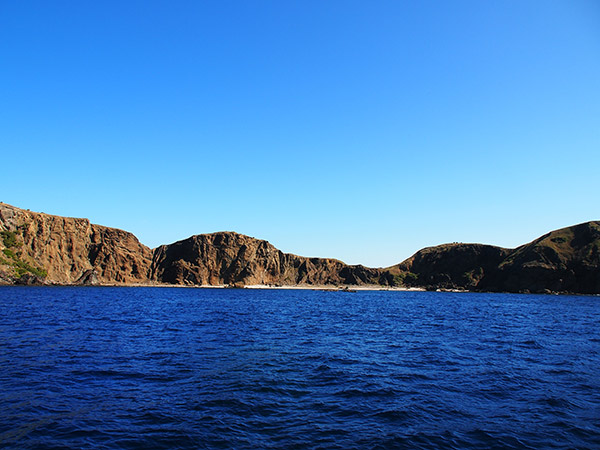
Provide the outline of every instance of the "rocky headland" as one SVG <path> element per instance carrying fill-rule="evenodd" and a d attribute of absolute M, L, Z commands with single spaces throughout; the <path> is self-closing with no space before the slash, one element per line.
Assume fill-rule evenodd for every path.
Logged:
<path fill-rule="evenodd" d="M 600 294 L 600 222 L 592 221 L 550 232 L 529 243 L 513 249 L 508 249 L 486 245 L 455 243 L 422 249 L 414 255 L 398 265 L 387 269 L 400 274 L 411 274 L 410 284 L 431 289 L 459 289 L 479 291 L 508 292 L 559 293 Z"/>
<path fill-rule="evenodd" d="M 36 284 L 41 282 L 53 284 L 110 284 L 143 283 L 148 281 L 148 272 L 152 257 L 152 250 L 140 243 L 133 234 L 117 229 L 92 224 L 86 219 L 63 217 L 23 210 L 0 202 L 0 246 L 3 250 L 0 254 L 0 280 L 20 284 Z"/>
<path fill-rule="evenodd" d="M 386 268 L 370 268 L 359 265 L 348 265 L 336 259 L 304 257 L 282 252 L 266 241 L 232 232 L 223 232 L 196 235 L 180 241 L 152 249 L 145 246 L 131 233 L 118 229 L 92 224 L 87 219 L 71 218 L 33 212 L 0 203 L 0 284 L 99 285 L 144 285 L 231 286 L 255 285 L 274 286 L 361 286 L 483 291 L 600 294 L 600 222 L 589 222 L 554 231 L 515 249 L 507 249 L 488 245 L 456 243 L 422 249 L 400 264 Z"/>
<path fill-rule="evenodd" d="M 323 258 L 309 258 L 281 252 L 268 242 L 233 232 L 220 232 L 216 233 L 197 235 L 169 245 L 158 246 L 154 251 L 149 277 L 151 280 L 173 284 L 196 285 L 234 285 L 239 284 L 260 285 L 354 285 L 381 284 L 381 271 L 360 266 L 349 266 L 338 260 Z"/>

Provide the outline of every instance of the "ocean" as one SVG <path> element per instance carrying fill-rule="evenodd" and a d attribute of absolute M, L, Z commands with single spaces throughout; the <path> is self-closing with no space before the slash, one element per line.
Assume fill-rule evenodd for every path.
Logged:
<path fill-rule="evenodd" d="M 0 292 L 0 449 L 592 449 L 600 449 L 600 297 L 468 293 L 361 291 L 355 293 L 302 290 L 70 287 L 1 287 Z"/>

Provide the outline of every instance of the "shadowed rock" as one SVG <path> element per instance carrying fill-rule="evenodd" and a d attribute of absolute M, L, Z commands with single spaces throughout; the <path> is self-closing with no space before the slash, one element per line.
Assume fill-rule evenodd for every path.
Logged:
<path fill-rule="evenodd" d="M 512 251 L 500 264 L 497 271 L 481 284 L 481 289 L 487 290 L 491 289 L 515 292 L 527 291 L 534 292 L 572 292 L 588 294 L 600 293 L 600 222 L 588 222 L 577 225 L 553 231 L 535 240 Z"/>
<path fill-rule="evenodd" d="M 497 270 L 498 266 L 510 252 L 510 250 L 489 245 L 456 243 L 430 247 L 420 250 L 414 255 L 397 266 L 400 271 L 415 273 L 418 277 L 415 285 L 432 288 L 459 289 L 476 289 L 485 277 Z"/>
<path fill-rule="evenodd" d="M 505 292 L 529 292 L 546 293 L 551 292 L 596 294 L 600 293 L 600 222 L 589 222 L 553 231 L 531 242 L 515 249 L 507 249 L 479 244 L 447 244 L 423 249 L 399 265 L 390 268 L 391 271 L 408 272 L 415 274 L 417 278 L 414 285 L 430 289 L 462 289 Z"/>

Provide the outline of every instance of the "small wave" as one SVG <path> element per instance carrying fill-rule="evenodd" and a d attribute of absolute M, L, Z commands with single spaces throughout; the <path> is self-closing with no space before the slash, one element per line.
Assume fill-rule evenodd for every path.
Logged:
<path fill-rule="evenodd" d="M 160 412 L 152 411 L 147 411 L 137 418 L 137 422 L 142 424 L 161 425 L 171 424 L 176 422 L 175 418 Z"/>
<path fill-rule="evenodd" d="M 538 404 L 546 405 L 555 408 L 561 408 L 570 409 L 575 406 L 573 403 L 566 399 L 553 396 L 545 397 L 538 400 Z"/>
<path fill-rule="evenodd" d="M 380 411 L 373 414 L 371 416 L 380 419 L 396 422 L 401 421 L 405 421 L 413 417 L 413 413 L 405 410 L 399 410 L 393 409 L 395 410 L 390 410 Z"/>
<path fill-rule="evenodd" d="M 468 437 L 466 443 L 469 448 L 478 448 L 480 444 L 486 447 L 484 448 L 494 448 L 512 450 L 537 450 L 533 447 L 529 446 L 522 441 L 519 437 L 507 434 L 498 434 L 477 428 L 466 433 L 465 437 Z"/>
<path fill-rule="evenodd" d="M 150 374 L 138 372 L 113 370 L 109 369 L 102 370 L 75 370 L 70 373 L 73 375 L 94 378 L 111 378 L 123 380 L 134 380 L 138 379 L 143 380 L 161 382 L 166 382 L 177 381 L 182 378 L 168 375 L 156 374 Z"/>
<path fill-rule="evenodd" d="M 595 438 L 600 445 L 600 439 L 598 439 L 599 434 L 598 433 L 597 428 L 593 429 L 590 427 L 584 428 L 580 426 L 560 420 L 550 423 L 550 426 L 554 427 L 574 435 L 580 438 L 584 438 L 586 439 L 591 438 Z"/>
<path fill-rule="evenodd" d="M 217 408 L 240 409 L 251 409 L 252 405 L 243 401 L 239 399 L 233 398 L 225 398 L 223 399 L 217 399 L 207 400 L 199 404 L 198 406 L 208 408 Z"/>
<path fill-rule="evenodd" d="M 521 347 L 535 349 L 542 349 L 543 347 L 538 341 L 530 339 L 531 340 L 526 340 L 519 343 L 520 348 Z"/>
<path fill-rule="evenodd" d="M 71 371 L 72 375 L 80 376 L 99 377 L 108 377 L 128 379 L 137 379 L 146 377 L 143 373 L 135 372 L 129 372 L 107 369 L 100 369 L 98 370 L 77 370 Z"/>
<path fill-rule="evenodd" d="M 425 374 L 421 373 L 414 372 L 412 373 L 408 373 L 396 374 L 395 373 L 394 378 L 406 381 L 425 380 L 432 380 L 433 378 Z"/>
<path fill-rule="evenodd" d="M 469 447 L 468 442 L 460 438 L 451 432 L 447 431 L 438 434 L 418 433 L 411 433 L 387 435 L 379 439 L 370 447 L 374 450 L 403 449 L 423 449 L 421 450 L 436 449 L 461 450 Z"/>
<path fill-rule="evenodd" d="M 346 389 L 336 392 L 335 395 L 336 395 L 348 398 L 361 397 L 392 397 L 397 394 L 395 390 L 390 388 L 368 389 L 360 389 L 352 388 L 350 389 Z"/>
<path fill-rule="evenodd" d="M 254 389 L 257 393 L 266 394 L 271 394 L 289 397 L 296 398 L 300 398 L 305 396 L 310 395 L 310 391 L 306 390 L 301 390 L 289 388 L 284 388 L 273 386 L 259 386 Z"/>

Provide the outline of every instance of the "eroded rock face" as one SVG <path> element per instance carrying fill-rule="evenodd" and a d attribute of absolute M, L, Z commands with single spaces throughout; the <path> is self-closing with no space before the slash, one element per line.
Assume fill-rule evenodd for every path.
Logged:
<path fill-rule="evenodd" d="M 88 283 L 112 284 L 117 283 L 147 283 L 152 252 L 149 248 L 141 244 L 133 234 L 117 229 L 91 224 L 88 219 L 70 218 L 26 211 L 0 202 L 0 230 L 12 233 L 9 237 L 14 236 L 16 243 L 8 248 L 1 239 L 0 247 L 8 252 L 3 254 L 3 260 L 9 264 L 1 265 L 4 273 L 12 271 L 12 276 L 15 281 L 20 278 L 17 270 L 22 267 L 40 268 L 46 275 L 44 279 L 45 283 L 72 284 L 81 279 Z"/>
<path fill-rule="evenodd" d="M 0 231 L 11 233 L 7 247 L 0 239 L 0 249 L 9 251 L 0 262 L 0 283 L 29 284 L 72 284 L 91 285 L 151 283 L 163 283 L 187 285 L 267 284 L 286 285 L 304 284 L 308 285 L 377 284 L 382 271 L 361 266 L 349 266 L 335 259 L 307 258 L 281 252 L 268 242 L 232 232 L 225 232 L 193 236 L 185 240 L 159 247 L 153 251 L 141 244 L 133 234 L 117 229 L 92 224 L 86 219 L 70 218 L 26 211 L 0 202 Z"/>
<path fill-rule="evenodd" d="M 308 258 L 282 252 L 266 241 L 232 232 L 220 232 L 211 234 L 197 235 L 175 243 L 158 247 L 155 251 L 151 267 L 151 279 L 166 283 L 196 285 L 223 285 L 241 283 L 248 285 L 261 284 L 290 285 L 302 285 L 376 284 L 381 274 L 379 269 L 371 269 L 360 266 L 349 266 L 338 260 L 321 258 Z"/>
<path fill-rule="evenodd" d="M 70 218 L 26 211 L 0 202 L 0 284 L 79 284 L 86 285 L 166 283 L 184 285 L 407 285 L 427 288 L 466 289 L 478 291 L 600 293 L 600 222 L 590 222 L 554 231 L 516 249 L 507 249 L 481 244 L 448 244 L 423 249 L 402 263 L 387 269 L 373 269 L 360 266 L 349 266 L 338 260 L 325 258 L 308 258 L 282 252 L 266 241 L 231 232 L 198 235 L 152 250 L 141 244 L 133 234 L 117 229 L 92 224 L 86 219 Z"/>

